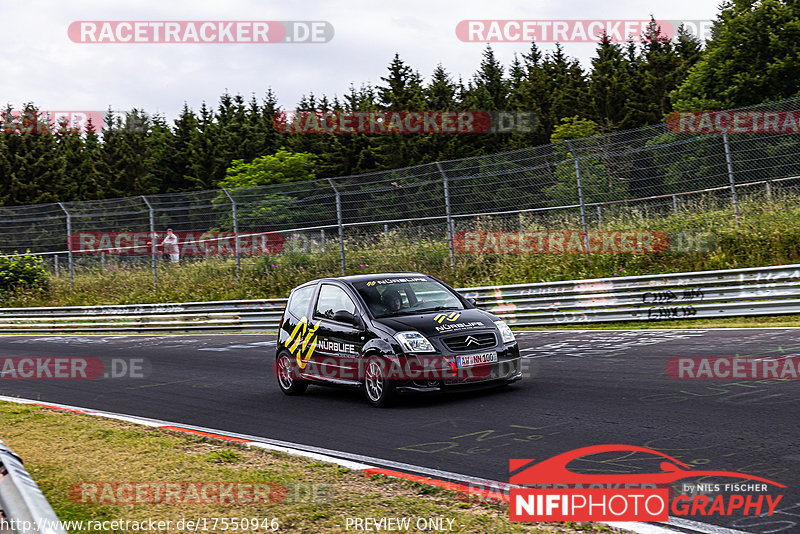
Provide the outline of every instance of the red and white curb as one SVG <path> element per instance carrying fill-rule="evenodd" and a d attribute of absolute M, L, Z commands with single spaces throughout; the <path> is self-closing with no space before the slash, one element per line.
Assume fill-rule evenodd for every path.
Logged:
<path fill-rule="evenodd" d="M 382 459 L 266 438 L 154 419 L 68 405 L 0 395 L 0 401 L 29 405 L 122 421 L 144 426 L 237 443 L 268 450 L 275 451 L 338 465 L 352 470 L 361 471 L 367 475 L 380 475 L 412 481 L 470 495 L 476 498 L 508 502 L 510 497 L 507 492 L 511 485 L 507 483 L 476 478 L 461 474 L 443 471 Z M 640 534 L 680 534 L 688 531 L 705 534 L 749 534 L 745 532 L 688 520 L 670 518 L 669 523 L 605 522 L 608 526 Z M 413 474 L 403 471 L 411 471 L 422 474 Z M 681 530 L 670 529 L 671 525 Z M 371 463 L 388 467 L 379 467 Z"/>

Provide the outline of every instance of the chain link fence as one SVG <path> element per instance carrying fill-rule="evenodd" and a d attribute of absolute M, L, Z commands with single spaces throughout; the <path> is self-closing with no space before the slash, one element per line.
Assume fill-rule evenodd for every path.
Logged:
<path fill-rule="evenodd" d="M 94 201 L 0 208 L 0 250 L 7 254 L 36 254 L 45 257 L 48 268 L 58 275 L 74 276 L 76 270 L 122 266 L 152 268 L 154 285 L 158 284 L 158 265 L 172 261 L 162 242 L 168 227 L 179 237 L 179 262 L 215 262 L 237 270 L 274 267 L 278 261 L 301 267 L 312 258 L 334 273 L 394 270 L 400 260 L 413 267 L 415 259 L 453 269 L 458 261 L 469 262 L 471 256 L 463 244 L 465 232 L 485 231 L 524 232 L 563 230 L 586 232 L 628 228 L 658 230 L 660 222 L 671 220 L 668 226 L 701 231 L 686 214 L 709 209 L 728 210 L 737 223 L 745 216 L 739 205 L 748 199 L 767 200 L 778 194 L 791 200 L 800 184 L 800 134 L 795 127 L 776 133 L 724 133 L 693 134 L 676 132 L 667 123 L 507 152 L 351 176 L 237 189 L 177 193 Z M 752 111 L 788 112 L 800 109 L 800 98 L 747 108 Z"/>

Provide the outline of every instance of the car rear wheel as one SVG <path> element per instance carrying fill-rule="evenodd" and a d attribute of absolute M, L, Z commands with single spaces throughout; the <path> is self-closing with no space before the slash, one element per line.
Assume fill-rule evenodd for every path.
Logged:
<path fill-rule="evenodd" d="M 305 393 L 309 383 L 296 377 L 298 372 L 293 358 L 287 353 L 283 353 L 276 359 L 275 372 L 280 389 L 286 395 L 299 395 Z"/>
<path fill-rule="evenodd" d="M 387 378 L 387 372 L 385 360 L 373 357 L 368 360 L 364 380 L 364 389 L 367 400 L 373 407 L 387 407 L 391 405 L 395 396 L 394 382 Z"/>

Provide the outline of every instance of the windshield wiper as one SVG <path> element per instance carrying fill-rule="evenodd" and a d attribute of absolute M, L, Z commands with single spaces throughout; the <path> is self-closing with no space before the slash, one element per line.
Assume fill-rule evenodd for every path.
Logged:
<path fill-rule="evenodd" d="M 404 311 L 395 315 L 407 315 L 414 314 L 431 312 L 452 309 L 460 309 L 455 306 L 435 306 L 437 307 L 411 310 Z"/>

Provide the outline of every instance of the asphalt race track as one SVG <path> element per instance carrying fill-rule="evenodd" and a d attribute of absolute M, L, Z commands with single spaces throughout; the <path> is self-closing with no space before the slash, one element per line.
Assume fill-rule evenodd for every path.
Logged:
<path fill-rule="evenodd" d="M 773 517 L 689 517 L 694 520 L 752 533 L 800 533 L 800 382 L 796 380 L 675 380 L 664 371 L 668 359 L 681 356 L 800 356 L 800 331 L 791 329 L 741 329 L 737 330 L 546 331 L 518 333 L 528 378 L 508 388 L 476 393 L 410 397 L 388 410 L 371 408 L 357 391 L 312 387 L 302 397 L 284 397 L 272 376 L 274 335 L 91 336 L 41 335 L 0 337 L 0 358 L 28 356 L 75 356 L 98 358 L 143 359 L 144 378 L 114 378 L 90 380 L 0 380 L 0 394 L 136 415 L 289 441 L 493 480 L 508 481 L 508 459 L 525 458 L 543 460 L 575 448 L 612 443 L 644 446 L 664 452 L 698 469 L 734 471 L 765 477 L 788 486 Z M 584 473 L 636 473 L 658 471 L 658 461 L 623 453 L 573 465 Z"/>

